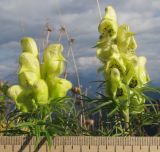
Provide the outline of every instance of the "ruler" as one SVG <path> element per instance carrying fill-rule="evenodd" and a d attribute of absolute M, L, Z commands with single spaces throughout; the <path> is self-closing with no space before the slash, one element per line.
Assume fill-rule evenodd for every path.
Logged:
<path fill-rule="evenodd" d="M 15 136 L 12 137 L 8 136 L 0 136 L 0 152 L 51 152 L 102 152 L 160 152 L 160 137 L 103 137 L 83 136 L 65 136 L 57 137 L 53 138 L 53 141 L 51 149 L 49 149 L 45 138 L 41 137 L 41 141 L 39 145 L 35 148 L 34 144 L 35 142 L 35 137 Z"/>

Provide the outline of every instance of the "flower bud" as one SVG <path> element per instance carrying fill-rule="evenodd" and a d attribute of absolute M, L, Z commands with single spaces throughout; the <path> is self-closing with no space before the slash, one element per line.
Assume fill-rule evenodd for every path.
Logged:
<path fill-rule="evenodd" d="M 19 84 L 24 87 L 28 87 L 33 85 L 35 81 L 36 81 L 41 78 L 40 77 L 40 76 L 35 73 L 31 71 L 25 71 L 27 72 L 22 72 L 18 74 L 18 76 Z"/>
<path fill-rule="evenodd" d="M 31 53 L 30 53 L 25 52 L 21 54 L 19 60 L 19 62 L 21 66 L 19 73 L 21 73 L 27 71 L 31 71 L 37 73 L 40 77 L 40 65 L 38 59 L 34 57 Z"/>
<path fill-rule="evenodd" d="M 48 97 L 48 87 L 45 81 L 41 79 L 37 81 L 36 81 L 33 86 L 34 97 L 37 104 L 41 105 L 48 104 L 48 100 L 49 102 Z"/>
<path fill-rule="evenodd" d="M 62 73 L 64 69 L 64 62 L 65 60 L 61 53 L 63 50 L 63 46 L 60 44 L 51 44 L 45 49 L 43 58 L 44 62 L 44 66 L 46 73 L 50 75 L 51 74 L 59 75 L 62 74 Z"/>
<path fill-rule="evenodd" d="M 35 100 L 34 101 L 32 90 L 28 89 L 28 90 L 26 89 L 24 90 L 20 93 L 20 94 L 17 99 L 16 105 L 18 109 L 19 109 L 23 112 L 32 112 L 36 110 L 37 108 L 37 106 Z"/>
<path fill-rule="evenodd" d="M 23 52 L 27 52 L 32 54 L 36 57 L 38 57 L 38 50 L 35 40 L 29 37 L 25 37 L 21 39 L 21 45 Z"/>
<path fill-rule="evenodd" d="M 10 87 L 7 92 L 8 96 L 10 97 L 15 101 L 16 101 L 18 97 L 23 90 L 23 88 L 19 85 L 14 85 Z"/>
<path fill-rule="evenodd" d="M 50 97 L 52 97 L 54 99 L 62 97 L 65 97 L 67 93 L 72 87 L 71 81 L 70 83 L 68 80 L 56 77 L 55 78 L 49 77 L 47 79 L 48 89 L 49 87 L 49 93 Z"/>

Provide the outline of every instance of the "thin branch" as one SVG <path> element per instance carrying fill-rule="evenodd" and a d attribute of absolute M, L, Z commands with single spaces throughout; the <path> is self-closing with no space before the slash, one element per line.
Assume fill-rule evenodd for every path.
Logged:
<path fill-rule="evenodd" d="M 97 0 L 97 5 L 100 18 L 101 20 L 102 18 L 102 16 L 100 6 L 99 0 Z"/>

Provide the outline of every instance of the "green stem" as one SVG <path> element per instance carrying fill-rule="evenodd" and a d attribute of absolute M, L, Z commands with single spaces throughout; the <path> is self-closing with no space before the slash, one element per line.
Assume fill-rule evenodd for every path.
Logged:
<path fill-rule="evenodd" d="M 124 112 L 123 110 L 123 114 L 125 123 L 125 130 L 128 131 L 129 131 L 129 109 L 127 107 L 127 110 L 126 108 Z"/>

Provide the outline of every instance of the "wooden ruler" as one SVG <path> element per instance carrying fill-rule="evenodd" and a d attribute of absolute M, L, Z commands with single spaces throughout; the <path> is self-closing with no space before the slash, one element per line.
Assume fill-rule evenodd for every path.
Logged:
<path fill-rule="evenodd" d="M 0 138 L 0 152 L 51 152 L 102 152 L 160 152 L 160 137 L 101 137 L 81 136 L 74 136 L 56 137 L 53 139 L 53 143 L 51 149 L 50 151 L 47 145 L 46 140 L 46 139 L 42 137 L 40 145 L 35 149 L 34 142 L 35 144 L 35 138 L 23 137 L 16 136 L 12 137 L 2 136 Z"/>

